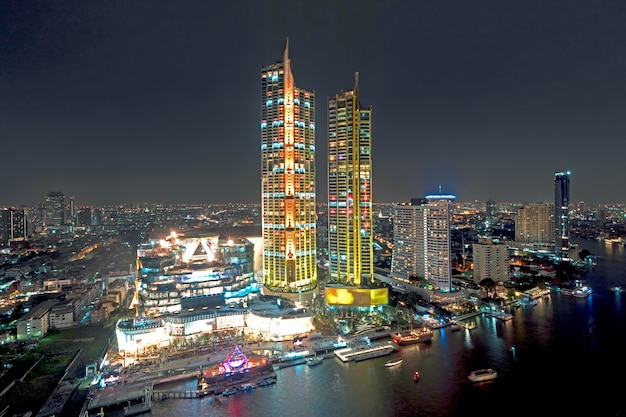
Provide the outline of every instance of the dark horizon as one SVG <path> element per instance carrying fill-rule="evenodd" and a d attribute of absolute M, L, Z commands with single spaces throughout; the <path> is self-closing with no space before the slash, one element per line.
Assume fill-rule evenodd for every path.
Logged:
<path fill-rule="evenodd" d="M 477 3 L 414 1 L 379 2 L 287 1 L 188 2 L 60 1 L 54 3 L 10 0 L 0 3 L 0 135 L 11 151 L 3 160 L 4 176 L 0 190 L 0 206 L 37 206 L 50 190 L 76 197 L 76 204 L 97 206 L 145 202 L 167 204 L 260 203 L 260 68 L 280 60 L 287 36 L 296 86 L 316 92 L 317 202 L 326 202 L 326 98 L 354 87 L 354 72 L 359 72 L 361 104 L 373 107 L 373 202 L 398 202 L 436 192 L 440 185 L 460 201 L 547 202 L 554 201 L 554 172 L 571 170 L 571 200 L 597 204 L 626 203 L 626 196 L 611 183 L 625 178 L 626 130 L 626 70 L 626 3 L 615 1 L 550 0 L 517 2 L 487 0 Z"/>

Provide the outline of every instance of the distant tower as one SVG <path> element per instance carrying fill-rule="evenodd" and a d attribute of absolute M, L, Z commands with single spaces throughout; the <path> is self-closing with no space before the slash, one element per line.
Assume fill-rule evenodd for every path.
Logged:
<path fill-rule="evenodd" d="M 80 226 L 84 227 L 88 230 L 91 230 L 92 222 L 92 212 L 91 207 L 87 206 L 83 206 L 78 210 L 77 215 L 77 225 Z"/>
<path fill-rule="evenodd" d="M 73 195 L 68 198 L 70 199 L 69 204 L 69 219 L 65 219 L 67 220 L 67 224 L 73 225 L 77 224 L 76 223 L 75 215 L 76 217 L 75 199 Z"/>
<path fill-rule="evenodd" d="M 486 202 L 485 211 L 486 219 L 491 223 L 495 217 L 496 215 L 496 202 L 490 199 Z"/>
<path fill-rule="evenodd" d="M 555 187 L 554 217 L 555 223 L 555 256 L 556 260 L 565 263 L 569 262 L 569 239 L 570 227 L 569 214 L 570 194 L 569 190 L 570 172 L 557 172 L 554 179 Z"/>
<path fill-rule="evenodd" d="M 328 242 L 330 273 L 331 277 L 345 284 L 358 286 L 364 283 L 370 283 L 373 277 L 372 192 L 372 181 L 371 122 L 372 108 L 362 108 L 359 100 L 358 87 L 358 73 L 355 73 L 355 85 L 352 91 L 341 92 L 328 100 Z"/>
<path fill-rule="evenodd" d="M 62 228 L 65 224 L 65 197 L 63 193 L 59 191 L 50 191 L 45 197 L 45 227 L 48 229 L 57 229 Z"/>
<path fill-rule="evenodd" d="M 314 289 L 317 283 L 316 246 L 315 128 L 315 93 L 295 87 L 287 39 L 282 61 L 261 68 L 261 180 L 262 222 L 264 247 L 263 258 L 263 273 L 264 291 L 271 294 L 300 299 L 300 293 Z"/>

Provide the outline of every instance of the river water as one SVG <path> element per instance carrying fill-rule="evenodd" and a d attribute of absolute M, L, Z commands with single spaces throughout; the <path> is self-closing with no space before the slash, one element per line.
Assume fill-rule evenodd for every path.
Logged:
<path fill-rule="evenodd" d="M 303 365 L 277 370 L 278 382 L 274 385 L 225 397 L 208 397 L 201 399 L 170 399 L 153 402 L 151 417 L 185 416 L 229 416 L 246 417 L 291 416 L 331 417 L 338 416 L 442 416 L 626 416 L 626 316 L 625 311 L 626 293 L 615 293 L 609 289 L 616 284 L 626 287 L 626 248 L 605 246 L 594 241 L 574 240 L 583 248 L 599 256 L 598 265 L 584 277 L 595 292 L 589 297 L 582 299 L 553 292 L 535 305 L 525 305 L 513 311 L 514 319 L 505 323 L 485 316 L 475 318 L 479 328 L 454 332 L 447 328 L 436 330 L 432 343 L 407 346 L 389 356 L 353 363 L 344 363 L 331 355 L 315 368 Z M 490 366 L 498 371 L 499 377 L 493 381 L 476 384 L 467 381 L 470 371 Z M 393 357 L 403 358 L 401 365 L 388 368 L 383 363 Z M 420 381 L 415 383 L 411 377 L 417 369 L 421 375 Z M 181 388 L 195 390 L 195 382 L 191 382 Z"/>

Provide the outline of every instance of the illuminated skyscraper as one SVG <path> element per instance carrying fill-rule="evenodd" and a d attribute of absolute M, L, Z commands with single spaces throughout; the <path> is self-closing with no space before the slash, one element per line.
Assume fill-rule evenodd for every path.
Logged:
<path fill-rule="evenodd" d="M 313 289 L 317 282 L 316 259 L 315 130 L 315 100 L 314 93 L 296 87 L 292 71 L 287 39 L 282 61 L 261 68 L 261 176 L 263 239 L 264 246 L 263 259 L 263 280 L 266 293 L 274 293 L 288 297 Z"/>
<path fill-rule="evenodd" d="M 554 210 L 555 232 L 555 257 L 557 261 L 569 262 L 569 235 L 570 231 L 569 212 L 569 183 L 570 171 L 565 172 L 559 172 L 555 173 L 555 195 Z"/>
<path fill-rule="evenodd" d="M 328 239 L 330 274 L 333 278 L 350 285 L 372 282 L 373 272 L 372 201 L 371 117 L 372 108 L 362 108 L 358 99 L 358 72 L 355 76 L 355 85 L 353 90 L 340 93 L 328 99 Z"/>

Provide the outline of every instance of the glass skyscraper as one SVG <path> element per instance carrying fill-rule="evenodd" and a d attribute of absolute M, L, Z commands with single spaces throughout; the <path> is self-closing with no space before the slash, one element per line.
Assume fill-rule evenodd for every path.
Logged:
<path fill-rule="evenodd" d="M 554 205 L 555 213 L 554 217 L 555 223 L 555 257 L 557 261 L 569 262 L 569 235 L 570 231 L 569 210 L 569 206 L 570 198 L 569 193 L 570 171 L 565 172 L 559 172 L 555 173 L 555 200 Z"/>
<path fill-rule="evenodd" d="M 328 99 L 328 234 L 329 266 L 331 278 L 345 284 L 358 286 L 362 283 L 370 283 L 373 277 L 372 195 L 371 122 L 372 108 L 363 108 L 358 100 L 358 72 L 355 76 L 354 90 L 342 92 Z"/>
<path fill-rule="evenodd" d="M 296 87 L 289 57 L 289 45 L 287 39 L 282 61 L 261 68 L 261 188 L 263 243 L 263 272 L 264 292 L 289 298 L 313 289 L 317 283 L 316 256 L 316 195 L 315 172 L 315 93 Z"/>

